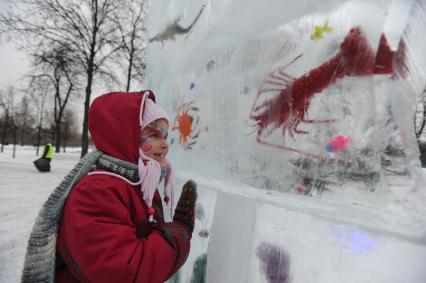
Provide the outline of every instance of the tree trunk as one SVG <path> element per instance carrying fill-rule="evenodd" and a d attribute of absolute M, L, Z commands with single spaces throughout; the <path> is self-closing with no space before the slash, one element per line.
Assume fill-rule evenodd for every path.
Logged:
<path fill-rule="evenodd" d="M 131 82 L 132 68 L 133 63 L 132 60 L 132 56 L 131 56 L 128 68 L 127 81 L 126 92 L 129 92 Z"/>
<path fill-rule="evenodd" d="M 24 130 L 21 130 L 20 133 L 20 143 L 22 147 L 24 144 Z"/>
<path fill-rule="evenodd" d="M 58 153 L 60 152 L 61 142 L 62 137 L 61 136 L 61 122 L 57 122 L 57 125 L 55 127 L 55 135 L 56 139 L 55 144 L 55 152 Z"/>
<path fill-rule="evenodd" d="M 87 68 L 87 84 L 85 92 L 84 116 L 83 125 L 82 139 L 81 150 L 81 158 L 87 154 L 88 150 L 88 112 L 90 103 L 91 91 L 92 84 L 94 72 L 94 63 L 96 52 L 96 40 L 98 29 L 95 27 L 92 31 L 92 39 L 90 51 L 90 55 Z M 98 7 L 97 6 L 97 1 L 94 1 L 95 7 L 95 14 L 91 17 L 97 18 Z M 98 22 L 95 19 L 94 23 Z"/>
<path fill-rule="evenodd" d="M 39 154 L 39 150 L 41 139 L 41 132 L 42 128 L 41 123 L 38 128 L 37 139 L 37 141 L 36 156 L 40 155 Z"/>
<path fill-rule="evenodd" d="M 6 141 L 9 121 L 9 118 L 7 112 L 5 116 L 5 121 L 4 126 L 2 131 L 1 144 L 1 153 L 3 153 L 4 149 L 4 145 Z"/>
<path fill-rule="evenodd" d="M 91 91 L 92 82 L 93 76 L 93 62 L 89 65 L 88 76 L 88 80 L 86 88 L 86 94 L 84 108 L 83 133 L 82 131 L 81 154 L 81 158 L 85 156 L 87 154 L 88 150 L 88 112 L 90 103 Z"/>
<path fill-rule="evenodd" d="M 6 138 L 2 137 L 1 146 L 1 153 L 5 152 L 4 151 L 4 147 L 5 139 Z"/>
<path fill-rule="evenodd" d="M 61 142 L 63 149 L 63 153 L 67 152 L 66 151 L 66 147 L 68 139 L 68 134 L 69 136 L 68 130 L 69 132 L 68 124 L 69 123 L 65 124 L 63 128 L 62 128 L 63 130 L 61 136 L 62 136 L 62 140 Z"/>
<path fill-rule="evenodd" d="M 55 144 L 55 152 L 59 154 L 62 140 L 62 123 L 64 110 L 64 106 L 59 109 L 58 117 L 55 121 L 56 125 L 55 126 L 55 135 L 56 139 Z"/>
<path fill-rule="evenodd" d="M 27 121 L 25 116 L 24 116 L 24 120 L 22 124 L 22 126 L 20 130 L 20 142 L 21 146 L 24 146 L 24 137 L 26 132 L 25 132 L 27 129 Z M 25 115 L 27 114 L 23 114 Z"/>
<path fill-rule="evenodd" d="M 13 153 L 12 158 L 15 158 L 16 154 L 16 150 L 17 138 L 17 130 L 16 126 L 14 126 L 13 131 Z"/>

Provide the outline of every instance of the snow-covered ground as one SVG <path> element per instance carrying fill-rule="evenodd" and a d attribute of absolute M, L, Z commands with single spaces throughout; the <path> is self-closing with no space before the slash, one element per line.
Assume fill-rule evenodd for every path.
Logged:
<path fill-rule="evenodd" d="M 0 283 L 19 282 L 27 242 L 36 216 L 41 206 L 47 198 L 50 193 L 72 167 L 80 157 L 80 152 L 71 152 L 56 154 L 52 163 L 52 171 L 48 173 L 39 173 L 32 163 L 36 158 L 34 147 L 17 147 L 16 158 L 12 159 L 12 146 L 6 146 L 4 153 L 0 154 L 0 247 L 1 252 L 0 261 Z"/>
<path fill-rule="evenodd" d="M 265 277 L 264 257 L 268 258 L 268 248 L 273 247 L 272 254 L 283 249 L 290 262 L 287 270 L 295 282 L 392 282 L 423 283 L 426 279 L 426 272 L 422 266 L 426 258 L 425 233 L 425 200 L 420 193 L 405 193 L 398 195 L 391 192 L 366 193 L 350 187 L 340 188 L 344 194 L 329 190 L 320 198 L 255 189 L 246 185 L 227 183 L 220 180 L 178 172 L 176 182 L 178 190 L 185 179 L 193 178 L 199 185 L 200 195 L 196 225 L 190 257 L 180 276 L 181 282 L 190 282 L 193 264 L 204 252 L 208 251 L 207 276 L 210 282 L 268 282 Z M 35 218 L 42 204 L 53 189 L 73 166 L 81 155 L 77 150 L 55 155 L 51 173 L 39 173 L 31 162 L 36 159 L 33 147 L 18 147 L 16 158 L 12 158 L 12 149 L 9 145 L 0 156 L 0 282 L 19 282 L 27 241 Z M 399 190 L 404 191 L 404 185 L 399 183 Z"/>

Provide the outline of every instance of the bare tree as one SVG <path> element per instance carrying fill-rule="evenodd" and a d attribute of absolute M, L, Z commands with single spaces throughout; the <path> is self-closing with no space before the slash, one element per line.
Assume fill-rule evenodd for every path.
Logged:
<path fill-rule="evenodd" d="M 7 140 L 9 134 L 14 132 L 12 132 L 14 125 L 13 126 L 14 106 L 14 88 L 10 86 L 5 92 L 0 92 L 0 106 L 2 110 L 3 113 L 2 118 L 1 141 L 1 153 L 5 152 L 4 151 L 4 145 L 9 142 Z"/>
<path fill-rule="evenodd" d="M 19 105 L 18 112 L 17 120 L 20 136 L 19 134 L 20 139 L 20 143 L 22 147 L 28 141 L 32 134 L 32 129 L 31 125 L 32 125 L 34 121 L 30 110 L 30 104 L 29 99 L 27 95 L 24 95 Z"/>
<path fill-rule="evenodd" d="M 17 116 L 19 115 L 15 101 L 16 91 L 15 87 L 9 86 L 5 92 L 1 93 L 0 98 L 0 105 L 3 111 L 3 125 L 1 141 L 2 140 L 1 152 L 5 151 L 4 150 L 4 146 L 6 143 L 8 137 L 12 138 L 13 145 L 13 159 L 15 157 L 17 138 L 18 125 L 17 120 L 18 120 Z"/>
<path fill-rule="evenodd" d="M 59 153 L 62 139 L 61 137 L 62 133 L 61 128 L 64 112 L 71 95 L 76 90 L 76 86 L 78 82 L 78 73 L 74 67 L 75 63 L 73 57 L 68 55 L 71 53 L 65 46 L 58 46 L 58 47 L 40 52 L 33 52 L 32 55 L 34 59 L 34 73 L 38 71 L 39 74 L 31 75 L 33 77 L 45 77 L 52 87 L 54 91 L 54 107 L 53 111 L 54 127 L 53 125 L 54 132 L 56 153 L 58 151 Z"/>
<path fill-rule="evenodd" d="M 1 32 L 14 35 L 18 40 L 25 41 L 27 45 L 36 42 L 47 45 L 54 43 L 67 46 L 84 72 L 86 81 L 84 107 L 83 129 L 81 142 L 82 148 L 82 157 L 88 152 L 88 112 L 94 79 L 97 74 L 109 79 L 115 79 L 111 72 L 105 69 L 107 63 L 122 46 L 121 36 L 118 32 L 117 21 L 113 18 L 114 13 L 120 13 L 123 9 L 125 1 L 107 0 L 27 0 L 20 2 L 19 10 L 7 13 L 3 13 L 0 17 Z"/>
<path fill-rule="evenodd" d="M 17 137 L 18 129 L 19 129 L 18 124 L 18 116 L 19 114 L 15 105 L 14 104 L 12 109 L 11 124 L 11 131 L 13 146 L 13 151 L 12 158 L 15 158 L 16 154 Z"/>
<path fill-rule="evenodd" d="M 27 92 L 29 94 L 30 100 L 32 104 L 37 113 L 37 132 L 36 149 L 36 153 L 37 157 L 39 153 L 39 149 L 41 141 L 42 131 L 44 124 L 46 113 L 45 108 L 46 110 L 47 95 L 50 91 L 48 87 L 50 85 L 47 77 L 43 76 L 34 76 L 36 77 L 31 77 L 28 85 Z"/>
<path fill-rule="evenodd" d="M 70 141 L 74 140 L 77 134 L 76 119 L 76 115 L 74 111 L 70 109 L 67 109 L 64 114 L 63 125 L 62 124 L 63 129 L 62 142 L 63 151 L 65 154 L 66 150 L 66 146 L 69 145 Z"/>
<path fill-rule="evenodd" d="M 147 41 L 146 34 L 146 28 L 145 24 L 147 16 L 147 0 L 142 0 L 140 1 L 129 1 L 126 6 L 127 12 L 122 14 L 116 14 L 117 25 L 118 25 L 122 39 L 123 48 L 121 50 L 119 60 L 124 63 L 120 63 L 126 70 L 126 91 L 130 91 L 132 80 L 135 80 L 141 82 L 144 80 L 146 68 L 146 45 Z M 121 60 L 123 56 L 125 60 Z"/>
<path fill-rule="evenodd" d="M 7 136 L 9 130 L 10 120 L 9 108 L 7 98 L 4 92 L 0 92 L 0 106 L 2 110 L 1 125 L 1 152 L 2 154 L 4 150 L 4 146 L 6 142 Z"/>

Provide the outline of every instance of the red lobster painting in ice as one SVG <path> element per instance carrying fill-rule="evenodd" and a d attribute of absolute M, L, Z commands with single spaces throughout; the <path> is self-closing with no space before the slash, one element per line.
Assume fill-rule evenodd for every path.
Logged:
<path fill-rule="evenodd" d="M 401 41 L 399 51 L 392 52 L 383 33 L 381 36 L 379 46 L 376 54 L 370 46 L 365 35 L 359 27 L 354 27 L 348 33 L 341 44 L 337 53 L 326 62 L 304 74 L 299 78 L 295 78 L 284 72 L 286 66 L 277 68 L 265 78 L 258 92 L 250 113 L 250 118 L 256 122 L 257 141 L 262 144 L 298 152 L 302 151 L 282 144 L 276 144 L 266 141 L 264 138 L 270 135 L 275 129 L 280 129 L 284 138 L 287 134 L 293 137 L 297 134 L 307 134 L 308 132 L 298 129 L 299 123 L 330 123 L 334 120 L 318 120 L 306 119 L 305 116 L 314 95 L 319 93 L 333 84 L 339 79 L 351 76 L 370 76 L 376 74 L 394 74 L 393 63 L 400 60 L 403 53 L 403 42 Z M 302 56 L 298 55 L 290 64 Z"/>

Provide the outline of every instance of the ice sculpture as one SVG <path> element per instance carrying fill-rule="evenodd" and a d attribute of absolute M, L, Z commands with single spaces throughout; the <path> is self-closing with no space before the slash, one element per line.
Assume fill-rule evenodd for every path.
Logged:
<path fill-rule="evenodd" d="M 181 180 L 195 175 L 206 192 L 213 192 L 209 221 L 196 223 L 197 235 L 192 239 L 196 249 L 188 264 L 193 265 L 207 251 L 207 277 L 212 282 L 273 282 L 274 278 L 291 282 L 389 282 L 424 282 L 426 274 L 420 263 L 426 258 L 424 238 L 426 232 L 425 205 L 426 188 L 419 159 L 419 151 L 414 130 L 414 119 L 417 97 L 423 93 L 426 83 L 426 38 L 422 35 L 426 22 L 426 3 L 421 0 L 374 0 L 370 1 L 314 0 L 273 0 L 264 2 L 252 0 L 185 0 L 177 1 L 151 0 L 149 31 L 153 39 L 149 45 L 148 86 L 155 90 L 162 105 L 175 116 L 171 137 L 170 157 L 180 172 Z M 395 256 L 401 256 L 405 263 L 390 271 L 388 267 Z M 192 266 L 185 266 L 180 278 L 191 278 Z M 276 274 L 267 271 L 276 264 L 282 272 Z M 159 36 L 166 30 L 168 36 Z"/>
<path fill-rule="evenodd" d="M 395 174 L 405 176 L 412 187 L 418 186 L 420 181 L 419 153 L 414 140 L 412 121 L 405 118 L 414 115 L 416 97 L 420 95 L 425 84 L 425 56 L 420 51 L 425 42 L 414 33 L 424 20 L 422 1 L 326 1 L 320 5 L 314 1 L 304 1 L 294 6 L 296 13 L 278 16 L 273 12 L 249 1 L 249 7 L 263 12 L 257 16 L 256 24 L 248 25 L 236 22 L 238 16 L 229 18 L 240 1 L 220 4 L 193 0 L 167 6 L 168 13 L 152 23 L 152 33 L 156 34 L 179 18 L 182 26 L 192 26 L 188 33 L 170 35 L 160 42 L 152 42 L 150 46 L 150 78 L 152 87 L 158 90 L 171 111 L 176 114 L 172 154 L 183 163 L 181 167 L 192 172 L 237 182 L 247 183 L 256 187 L 311 195 L 349 183 L 371 191 L 390 186 Z M 347 141 L 337 150 L 332 144 L 344 136 Z M 270 5 L 283 8 L 290 3 L 281 1 Z"/>

